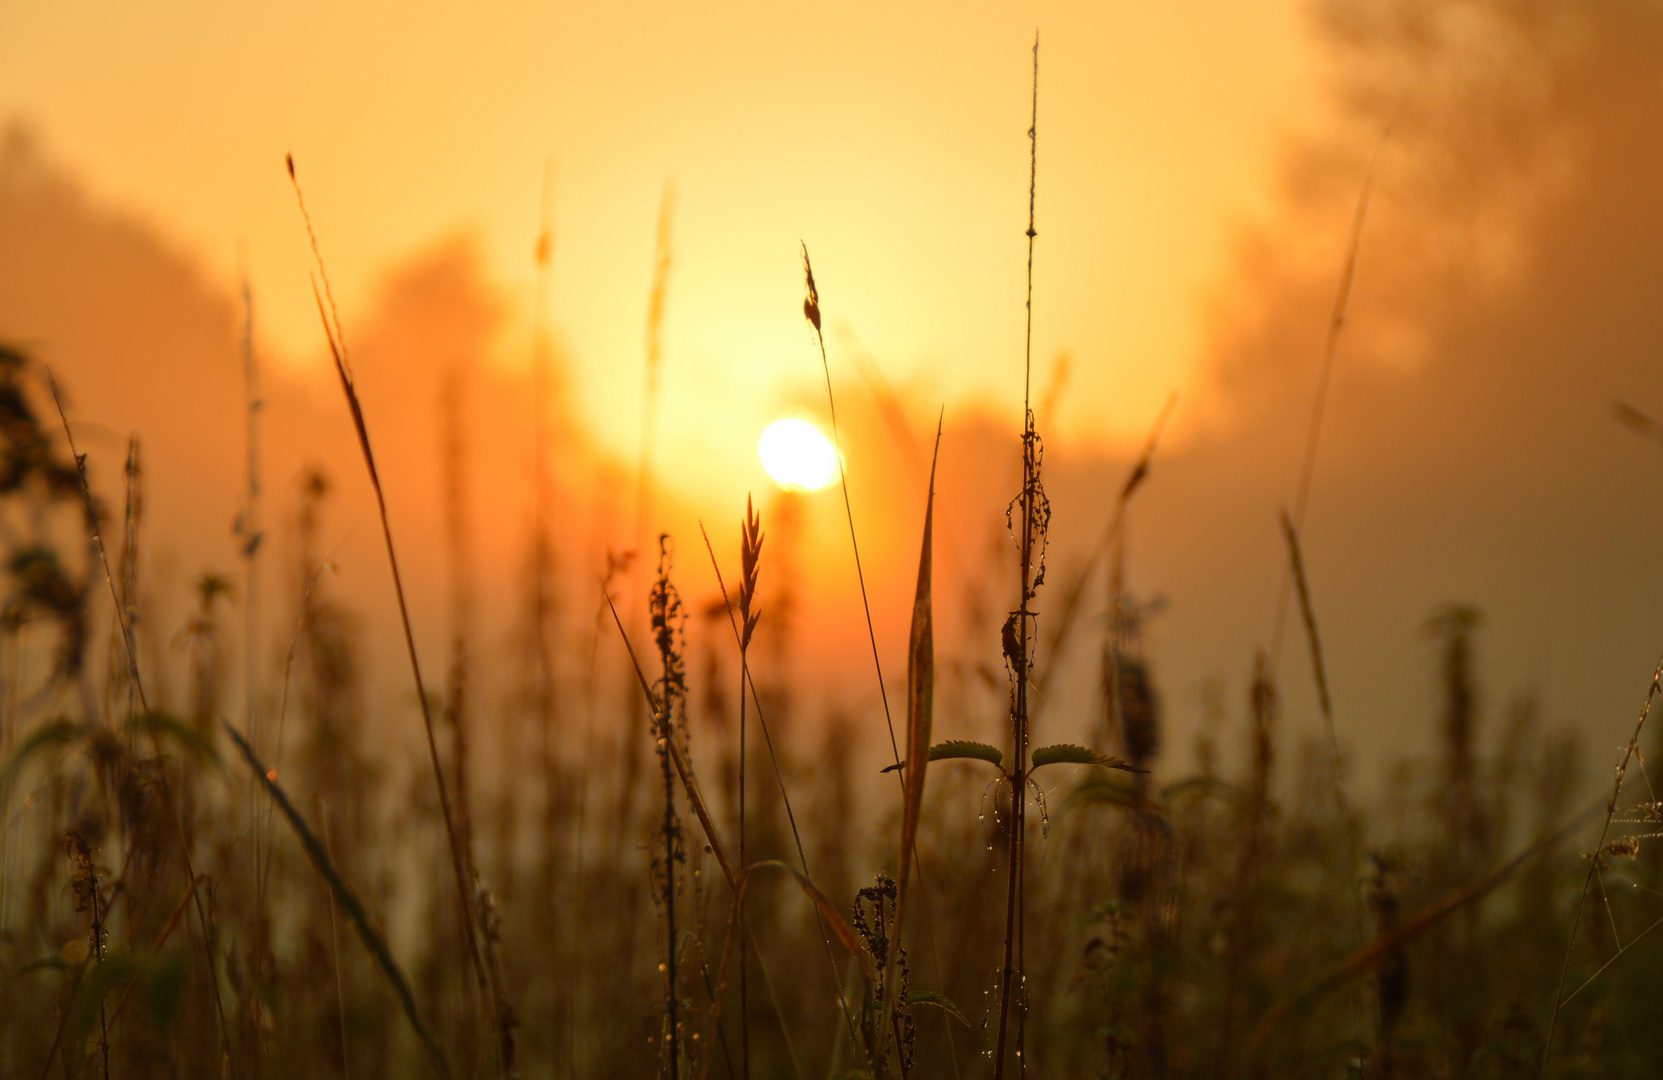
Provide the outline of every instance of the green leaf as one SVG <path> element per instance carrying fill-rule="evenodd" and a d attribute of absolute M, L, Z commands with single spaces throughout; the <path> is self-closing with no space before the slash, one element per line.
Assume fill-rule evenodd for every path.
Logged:
<path fill-rule="evenodd" d="M 997 766 L 1002 764 L 1002 751 L 983 743 L 961 740 L 952 740 L 929 747 L 928 760 L 933 761 L 956 759 L 973 759 L 986 761 Z"/>
<path fill-rule="evenodd" d="M 152 1025 L 165 1037 L 178 1014 L 182 999 L 187 969 L 187 956 L 182 950 L 172 950 L 151 960 L 146 969 L 144 981 L 144 1000 Z"/>
<path fill-rule="evenodd" d="M 1176 781 L 1163 789 L 1163 797 L 1170 802 L 1183 798 L 1200 799 L 1210 797 L 1217 798 L 1224 802 L 1235 803 L 1243 798 L 1243 794 L 1239 788 L 1227 782 L 1216 778 L 1201 776 L 1195 776 Z"/>
<path fill-rule="evenodd" d="M 1122 759 L 1102 754 L 1081 746 L 1066 743 L 1037 748 L 1032 753 L 1032 766 L 1036 768 L 1051 764 L 1081 764 L 1133 772 L 1148 772 L 1137 768 Z"/>
<path fill-rule="evenodd" d="M 970 1023 L 962 1014 L 955 1004 L 943 995 L 933 992 L 920 992 L 907 995 L 904 1003 L 909 1007 L 916 1004 L 922 1004 L 931 1005 L 941 1009 L 967 1027 L 971 1027 Z"/>
<path fill-rule="evenodd" d="M 19 968 L 14 974 L 19 977 L 38 971 L 55 971 L 61 974 L 66 974 L 69 967 L 67 960 L 58 955 L 51 955 L 30 962 Z"/>
<path fill-rule="evenodd" d="M 1106 805 L 1129 809 L 1137 805 L 1138 801 L 1130 784 L 1123 780 L 1109 776 L 1093 775 L 1081 781 L 1069 794 L 1065 803 L 1065 808 L 1071 808 L 1077 805 Z"/>
<path fill-rule="evenodd" d="M 114 990 L 128 986 L 143 974 L 142 960 L 124 952 L 107 950 L 102 960 L 93 959 L 88 965 L 74 996 L 65 1033 L 65 1049 L 84 1047 L 100 1018 L 100 1007 Z M 72 1059 L 79 1055 L 67 1054 Z"/>
<path fill-rule="evenodd" d="M 199 762 L 220 765 L 220 758 L 212 742 L 190 726 L 169 714 L 154 711 L 149 713 L 137 714 L 129 718 L 125 725 L 128 732 L 135 734 L 150 733 L 160 742 L 164 737 L 173 741 Z"/>
<path fill-rule="evenodd" d="M 60 719 L 43 725 L 32 733 L 17 749 L 0 772 L 0 798 L 4 797 L 30 758 L 37 753 L 73 742 L 85 734 L 85 728 L 68 720 Z"/>

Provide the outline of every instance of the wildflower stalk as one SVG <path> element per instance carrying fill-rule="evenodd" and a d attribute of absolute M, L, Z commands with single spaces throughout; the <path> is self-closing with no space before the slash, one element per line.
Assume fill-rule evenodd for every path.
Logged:
<path fill-rule="evenodd" d="M 678 819 L 675 812 L 672 761 L 676 756 L 674 721 L 676 703 L 685 696 L 686 685 L 680 638 L 684 616 L 681 601 L 668 575 L 674 551 L 667 533 L 659 536 L 659 559 L 656 579 L 650 594 L 649 608 L 653 637 L 660 656 L 661 672 L 654 701 L 655 720 L 664 802 L 661 830 L 663 846 L 662 895 L 666 919 L 666 1027 L 667 1075 L 673 1080 L 680 1076 L 677 971 L 676 866 L 685 859 Z"/>
<path fill-rule="evenodd" d="M 151 710 L 140 673 L 131 619 L 118 594 L 102 535 L 98 507 L 90 488 L 85 456 L 77 450 L 59 387 L 49 368 L 46 372 L 48 384 L 76 468 L 88 529 L 114 604 L 132 685 L 144 714 L 150 716 Z M 226 1024 L 215 955 L 215 936 L 203 902 L 199 894 L 193 890 L 192 897 L 203 939 L 223 1056 L 229 1075 L 235 1080 L 237 1073 Z M 165 768 L 158 768 L 157 775 L 163 799 L 172 816 L 181 845 L 181 856 L 188 882 L 196 880 L 190 840 Z M 153 727 L 150 731 L 152 753 L 159 764 L 162 758 L 159 740 Z"/>
<path fill-rule="evenodd" d="M 1002 644 L 1013 683 L 1011 699 L 1012 768 L 1008 776 L 1011 794 L 1011 812 L 1009 828 L 1006 909 L 997 1040 L 995 1052 L 995 1080 L 1004 1076 L 1013 994 L 1021 994 L 1023 951 L 1023 866 L 1029 730 L 1030 632 L 1035 613 L 1030 606 L 1044 577 L 1043 558 L 1044 534 L 1050 510 L 1039 478 L 1042 450 L 1031 405 L 1031 367 L 1034 228 L 1037 179 L 1037 100 L 1039 39 L 1036 33 L 1033 49 L 1032 111 L 1030 129 L 1030 175 L 1024 375 L 1023 486 L 1013 506 L 1022 515 L 1018 537 L 1020 580 L 1019 605 L 1003 625 Z M 1019 1075 L 1025 1075 L 1025 1006 L 1019 1001 L 1015 1050 Z"/>

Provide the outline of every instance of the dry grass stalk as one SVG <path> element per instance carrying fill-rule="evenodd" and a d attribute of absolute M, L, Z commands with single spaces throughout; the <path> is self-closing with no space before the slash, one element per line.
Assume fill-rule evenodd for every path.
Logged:
<path fill-rule="evenodd" d="M 639 456 L 635 540 L 636 550 L 641 550 L 650 524 L 652 509 L 652 483 L 657 412 L 662 380 L 662 327 L 669 275 L 673 263 L 672 242 L 674 215 L 674 188 L 667 182 L 662 194 L 656 232 L 653 276 L 649 293 L 644 345 L 645 359 Z"/>
<path fill-rule="evenodd" d="M 341 1069 L 343 1080 L 349 1077 L 348 1033 L 346 1023 L 346 1002 L 340 960 L 335 896 L 331 889 L 329 900 L 331 963 L 333 970 L 341 1047 Z M 332 849 L 327 803 L 320 797 L 318 802 L 325 855 L 333 862 L 334 857 Z"/>
<path fill-rule="evenodd" d="M 98 505 L 91 491 L 85 457 L 77 450 L 59 386 L 48 368 L 46 378 L 75 465 L 85 512 L 85 521 L 114 604 L 133 689 L 146 716 L 152 713 L 140 674 L 132 626 L 117 590 L 102 536 Z M 232 1079 L 236 1080 L 235 1057 L 232 1053 L 220 989 L 214 933 L 200 894 L 191 890 L 203 940 L 223 1057 Z M 191 851 L 191 842 L 169 781 L 155 727 L 150 727 L 151 752 L 159 765 L 156 774 L 163 800 L 175 824 L 187 881 L 194 882 L 197 876 Z M 88 723 L 96 723 L 96 718 L 89 715 Z"/>
<path fill-rule="evenodd" d="M 244 315 L 240 338 L 245 394 L 246 453 L 244 503 L 233 525 L 245 569 L 244 598 L 244 725 L 254 746 L 261 747 L 262 726 L 258 700 L 259 632 L 258 554 L 263 538 L 260 518 L 259 417 L 263 404 L 260 390 L 258 363 L 253 340 L 254 311 L 251 286 L 245 268 L 239 283 Z M 250 871 L 258 893 L 258 911 L 265 913 L 261 850 L 264 830 L 257 811 L 258 786 L 250 783 L 248 810 L 250 826 Z"/>
<path fill-rule="evenodd" d="M 748 715 L 745 685 L 749 675 L 749 647 L 760 613 L 755 607 L 761 551 L 764 537 L 750 498 L 747 494 L 746 514 L 741 531 L 741 574 L 738 597 L 741 630 L 739 643 L 740 661 L 738 754 L 738 829 L 739 861 L 742 868 L 748 867 L 747 848 L 747 739 Z M 748 952 L 746 938 L 740 939 L 739 980 L 741 1031 L 741 1080 L 750 1080 L 749 1008 L 748 1003 Z M 745 920 L 743 892 L 736 892 L 735 903 L 741 924 Z"/>
<path fill-rule="evenodd" d="M 742 898 L 747 872 L 743 867 L 737 873 L 729 860 L 725 847 L 700 791 L 695 774 L 678 744 L 672 739 L 668 743 L 672 762 L 682 781 L 684 791 L 698 818 L 712 852 L 736 897 L 731 920 L 738 920 L 738 903 Z M 813 902 L 823 935 L 827 926 L 852 953 L 858 949 L 858 942 L 833 904 L 806 873 L 798 871 L 776 860 L 765 860 L 750 869 L 766 866 L 782 869 L 790 873 Z M 636 654 L 620 615 L 603 580 L 602 589 L 605 606 L 609 609 L 626 649 L 627 656 L 650 707 L 657 708 L 655 695 Z M 795 1056 L 767 968 L 759 955 L 757 959 L 777 1015 L 781 1017 L 781 1029 L 794 1062 Z M 725 977 L 729 946 L 724 946 L 722 980 L 712 992 L 713 1016 L 719 1017 L 719 1003 L 725 988 Z M 750 684 L 754 703 L 757 707 L 759 724 L 766 737 L 768 728 L 762 718 L 754 683 Z M 840 993 L 839 1000 L 847 1017 L 847 1010 Z M 729 603 L 726 608 L 732 617 L 734 607 Z M 826 947 L 830 955 L 830 940 L 827 936 Z M 802 856 L 801 838 L 798 856 Z M 833 977 L 838 977 L 833 963 Z M 733 622 L 736 634 L 739 623 Z M 702 1067 L 708 1069 L 708 1059 Z M 714 1031 L 715 1019 L 710 1023 Z M 775 759 L 776 775 L 779 769 Z M 706 1041 L 707 1055 L 710 1044 Z M 771 740 L 768 744 L 772 756 Z M 803 1075 L 799 1067 L 796 1074 Z"/>
<path fill-rule="evenodd" d="M 816 334 L 826 388 L 833 446 L 838 468 L 838 474 L 869 640 L 880 696 L 895 762 L 899 763 L 901 759 L 876 640 L 874 626 L 863 571 L 835 409 L 835 402 L 822 329 L 822 316 L 818 292 L 806 243 L 800 245 L 805 276 L 804 315 Z"/>
<path fill-rule="evenodd" d="M 451 609 L 451 648 L 445 714 L 451 732 L 456 815 L 468 880 L 473 883 L 474 904 L 469 914 L 485 943 L 482 950 L 484 972 L 476 971 L 480 995 L 492 1002 L 499 1069 L 505 1077 L 513 1071 L 516 1048 L 514 1030 L 518 1024 L 491 948 L 485 900 L 490 898 L 475 861 L 475 837 L 470 786 L 470 659 L 469 634 L 474 618 L 473 548 L 467 484 L 466 373 L 459 365 L 447 373 L 441 395 L 441 449 L 446 538 L 450 563 Z M 544 737 L 547 742 L 547 719 L 545 714 Z M 550 756 L 545 744 L 545 766 Z"/>
<path fill-rule="evenodd" d="M 690 763 L 674 738 L 666 740 L 671 763 L 679 774 L 684 792 L 695 811 L 710 847 L 735 897 L 733 918 L 738 919 L 738 906 L 743 897 L 744 867 L 737 874 L 730 862 L 724 845 L 703 797 Z M 768 860 L 758 864 L 778 867 L 789 872 L 815 903 L 816 915 L 824 936 L 827 925 L 852 952 L 857 949 L 854 937 L 832 903 L 807 874 L 805 869 L 802 873 L 776 861 Z M 603 595 L 625 647 L 628 658 L 649 705 L 657 716 L 660 699 L 654 692 L 637 657 L 620 615 L 603 581 Z M 767 737 L 767 726 L 761 715 L 760 704 L 753 681 L 751 687 L 753 702 L 757 708 L 759 725 Z M 758 960 L 772 1000 L 774 997 L 772 982 L 759 955 Z M 790 1047 L 789 1032 L 781 1018 L 781 1029 L 795 1062 L 795 1051 Z M 719 987 L 713 992 L 713 1001 L 719 1002 L 723 990 Z M 727 951 L 725 947 L 723 965 L 723 987 L 725 983 Z M 839 990 L 839 1001 L 847 1018 L 847 1008 Z M 804 856 L 799 836 L 798 840 L 799 858 Z M 727 603 L 726 608 L 732 617 L 734 607 Z M 780 1012 L 778 1001 L 773 1001 L 776 1014 Z M 830 948 L 828 936 L 825 940 L 829 958 Z M 839 976 L 833 963 L 833 980 Z M 736 621 L 734 626 L 736 635 L 740 632 Z M 781 789 L 784 795 L 783 777 L 780 777 Z M 775 758 L 775 769 L 778 777 L 778 764 Z M 771 739 L 768 745 L 772 758 Z M 710 539 L 705 535 L 707 547 Z M 748 927 L 745 931 L 748 940 Z"/>
<path fill-rule="evenodd" d="M 1663 656 L 1654 667 L 1647 694 L 1622 757 L 1615 771 L 1615 778 L 1598 839 L 1579 893 L 1565 955 L 1555 993 L 1555 999 L 1544 1043 L 1541 1076 L 1546 1078 L 1560 1012 L 1568 999 L 1564 992 L 1572 953 L 1574 949 L 1589 891 L 1600 865 L 1599 855 L 1605 848 L 1630 763 L 1639 760 L 1643 771 L 1643 759 L 1640 755 L 1639 739 L 1654 704 L 1663 692 Z"/>
<path fill-rule="evenodd" d="M 1105 722 L 1110 734 L 1124 731 L 1124 691 L 1122 685 L 1122 662 L 1127 642 L 1126 598 L 1124 586 L 1125 564 L 1125 519 L 1131 498 L 1147 478 L 1155 447 L 1177 399 L 1177 393 L 1172 393 L 1159 414 L 1143 451 L 1126 478 L 1117 496 L 1111 518 L 1099 550 L 1109 554 L 1109 569 L 1107 596 L 1108 623 L 1102 660 L 1103 686 L 1106 701 Z M 1052 662 L 1035 686 L 1043 696 L 1045 679 L 1054 668 L 1058 653 L 1071 627 L 1085 579 L 1097 554 L 1094 550 L 1092 559 L 1087 562 L 1072 592 L 1066 595 L 1061 615 L 1050 639 Z"/>
<path fill-rule="evenodd" d="M 712 1004 L 704 1040 L 705 1054 L 701 1062 L 698 1077 L 702 1080 L 708 1075 L 713 1040 L 709 1038 L 709 1031 L 720 1031 L 721 1004 L 725 997 L 726 980 L 736 939 L 749 940 L 749 927 L 741 920 L 741 906 L 751 878 L 757 870 L 776 869 L 789 874 L 813 904 L 818 916 L 853 958 L 860 956 L 861 946 L 858 936 L 841 914 L 836 904 L 821 891 L 807 876 L 779 860 L 763 860 L 746 868 L 730 881 L 734 894 L 718 970 L 719 979 L 711 994 Z"/>
<path fill-rule="evenodd" d="M 449 1066 L 441 1048 L 418 1014 L 413 994 L 405 977 L 382 936 L 374 929 L 364 908 L 336 869 L 325 846 L 310 829 L 275 779 L 275 771 L 268 771 L 245 738 L 232 725 L 224 724 L 225 729 L 239 750 L 255 777 L 263 786 L 291 826 L 311 862 L 331 888 L 333 897 L 345 912 L 388 981 L 408 1019 L 442 1076 L 450 1077 Z"/>
<path fill-rule="evenodd" d="M 540 748 L 543 795 L 542 834 L 546 877 L 540 886 L 549 920 L 559 921 L 563 916 L 580 918 L 581 896 L 561 897 L 557 882 L 562 819 L 568 809 L 563 795 L 570 789 L 562 777 L 554 733 L 559 723 L 556 657 L 558 616 L 556 598 L 556 552 L 552 522 L 554 494 L 551 478 L 551 408 L 555 379 L 547 325 L 554 238 L 553 216 L 554 172 L 551 161 L 544 164 L 538 229 L 533 249 L 535 272 L 530 353 L 532 388 L 532 425 L 531 462 L 533 513 L 531 533 L 529 619 L 534 672 L 534 710 Z M 563 1029 L 569 1055 L 576 1054 L 575 997 L 566 993 L 563 1010 L 557 997 L 552 1021 Z M 569 933 L 557 935 L 558 951 L 564 955 L 579 934 L 575 925 Z M 582 818 L 587 777 L 580 777 L 576 817 Z M 578 843 L 569 848 L 573 867 L 579 866 Z M 485 948 L 487 966 L 496 971 L 492 947 Z M 576 1072 L 575 1057 L 568 1060 L 569 1071 Z M 601 628 L 597 611 L 596 638 Z M 581 839 L 581 824 L 574 839 Z"/>
<path fill-rule="evenodd" d="M 487 979 L 474 925 L 473 906 L 467 871 L 470 861 L 462 848 L 446 780 L 437 747 L 431 705 L 423 679 L 383 491 L 375 461 L 364 415 L 347 359 L 345 342 L 326 274 L 295 170 L 291 155 L 285 163 L 312 246 L 323 290 L 320 296 L 314 280 L 314 293 L 337 375 L 350 411 L 361 450 L 375 497 L 399 609 L 402 630 L 424 724 L 424 730 L 449 845 L 465 938 L 477 979 L 483 984 Z M 498 1002 L 497 1015 L 503 1015 L 503 1003 Z M 324 310 L 324 297 L 328 297 L 329 311 Z"/>
<path fill-rule="evenodd" d="M 1302 529 L 1313 478 L 1317 451 L 1338 344 L 1345 321 L 1356 270 L 1367 212 L 1371 200 L 1380 156 L 1390 132 L 1383 132 L 1371 156 L 1354 213 L 1346 257 L 1329 322 L 1297 489 L 1291 518 L 1295 529 Z M 1270 669 L 1273 680 L 1277 671 L 1288 606 L 1290 579 L 1285 573 L 1279 593 L 1270 651 Z"/>
<path fill-rule="evenodd" d="M 129 627 L 136 627 L 138 620 L 138 578 L 140 533 L 143 516 L 143 474 L 139 441 L 136 435 L 129 435 L 126 462 L 124 467 L 125 489 L 122 542 L 119 561 L 120 593 L 122 608 L 122 622 Z M 128 685 L 125 713 L 132 714 L 134 706 L 134 689 Z"/>
<path fill-rule="evenodd" d="M 1230 904 L 1231 923 L 1225 947 L 1224 974 L 1218 1048 L 1214 1063 L 1214 1077 L 1222 1077 L 1233 1064 L 1233 1032 L 1240 981 L 1244 974 L 1256 921 L 1257 884 L 1271 842 L 1267 825 L 1275 759 L 1275 725 L 1279 711 L 1278 694 L 1264 652 L 1255 657 L 1255 671 L 1250 693 L 1251 733 L 1250 774 Z"/>
<path fill-rule="evenodd" d="M 1354 895 L 1355 934 L 1359 942 L 1366 937 L 1368 900 L 1362 888 L 1358 829 L 1345 792 L 1344 762 L 1338 741 L 1323 653 L 1297 530 L 1290 516 L 1284 510 L 1280 518 L 1289 549 L 1290 569 L 1311 654 L 1314 680 L 1331 761 L 1331 784 L 1335 805 L 1346 840 L 1348 886 Z M 1377 1037 L 1376 1055 L 1382 1050 Z"/>
<path fill-rule="evenodd" d="M 813 878 L 789 793 L 761 704 L 761 699 L 752 673 L 747 669 L 745 676 L 757 721 L 781 795 L 781 799 L 802 869 L 802 880 L 813 886 Z M 858 1046 L 855 1022 L 847 1001 L 831 947 L 826 921 L 817 907 L 817 919 L 839 1006 L 851 1047 Z M 744 637 L 736 612 L 736 607 L 725 585 L 719 562 L 707 532 L 700 522 L 701 533 L 714 570 L 736 644 L 744 646 Z"/>

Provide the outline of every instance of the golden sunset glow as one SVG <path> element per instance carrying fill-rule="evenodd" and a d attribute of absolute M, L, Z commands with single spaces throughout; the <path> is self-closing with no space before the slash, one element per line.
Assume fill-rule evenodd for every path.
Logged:
<path fill-rule="evenodd" d="M 1155 1078 L 1663 1075 L 1663 1030 L 1640 1013 L 1663 950 L 1663 872 L 1643 749 L 1663 756 L 1656 655 L 1663 646 L 1663 305 L 1663 0 L 1190 0 L 1180 4 L 572 1 L 0 2 L 0 997 L 0 1059 L 10 1076 L 656 1077 Z"/>
<path fill-rule="evenodd" d="M 766 472 L 779 486 L 787 490 L 815 491 L 828 486 L 837 476 L 837 455 L 834 447 L 821 431 L 810 422 L 797 418 L 785 418 L 770 424 L 763 432 L 758 443 L 758 454 Z"/>

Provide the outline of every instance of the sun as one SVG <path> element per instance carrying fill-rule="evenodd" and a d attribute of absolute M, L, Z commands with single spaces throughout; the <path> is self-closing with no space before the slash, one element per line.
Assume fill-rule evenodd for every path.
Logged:
<path fill-rule="evenodd" d="M 837 454 L 832 444 L 818 428 L 808 421 L 794 418 L 776 420 L 763 431 L 758 444 L 758 453 L 765 470 L 772 479 L 784 489 L 811 491 L 824 488 L 837 477 Z"/>

